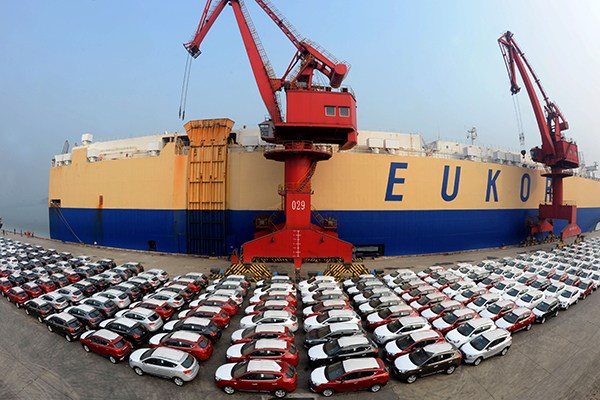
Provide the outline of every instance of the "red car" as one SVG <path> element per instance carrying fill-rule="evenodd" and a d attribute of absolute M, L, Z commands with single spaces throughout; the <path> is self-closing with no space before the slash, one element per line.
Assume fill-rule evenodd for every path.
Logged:
<path fill-rule="evenodd" d="M 310 387 L 311 391 L 319 393 L 326 397 L 330 396 L 335 392 L 339 392 L 363 390 L 368 390 L 372 392 L 378 392 L 389 380 L 389 371 L 381 359 L 375 358 L 365 358 L 361 359 L 351 359 L 331 364 L 327 366 L 317 368 L 311 373 L 310 380 Z"/>
<path fill-rule="evenodd" d="M 68 273 L 66 274 L 66 278 L 69 283 L 73 283 L 78 282 L 83 279 L 82 278 L 80 275 L 74 272 L 72 273 Z"/>
<path fill-rule="evenodd" d="M 446 313 L 444 317 L 437 319 L 432 323 L 433 327 L 444 335 L 448 332 L 458 327 L 464 323 L 474 318 L 479 318 L 478 314 L 475 310 L 465 308 Z"/>
<path fill-rule="evenodd" d="M 35 281 L 35 282 L 45 294 L 53 291 L 57 289 L 58 288 L 56 284 L 51 279 L 47 278 L 42 278 Z"/>
<path fill-rule="evenodd" d="M 451 312 L 458 309 L 465 308 L 463 304 L 455 300 L 447 300 L 433 306 L 430 308 L 424 310 L 421 314 L 422 317 L 427 318 L 430 323 L 437 319 L 443 317 L 447 313 Z"/>
<path fill-rule="evenodd" d="M 213 306 L 201 306 L 195 309 L 182 311 L 178 316 L 179 319 L 185 319 L 191 317 L 195 317 L 206 318 L 211 320 L 221 329 L 226 329 L 229 325 L 230 321 L 230 317 L 228 313 L 221 308 Z"/>
<path fill-rule="evenodd" d="M 238 330 L 233 332 L 231 339 L 232 344 L 246 343 L 262 339 L 273 339 L 284 340 L 291 343 L 294 343 L 294 334 L 286 327 L 282 325 L 266 324 L 262 324 L 254 327 Z"/>
<path fill-rule="evenodd" d="M 284 362 L 278 362 L 271 360 L 251 360 L 246 362 L 236 363 L 230 363 L 220 366 L 215 373 L 215 385 L 229 395 L 238 391 L 269 392 L 280 398 L 285 397 L 287 393 L 295 390 L 297 386 L 297 376 L 295 368 Z"/>
<path fill-rule="evenodd" d="M 407 305 L 398 305 L 385 308 L 381 310 L 376 311 L 366 316 L 366 325 L 368 329 L 374 329 L 382 325 L 386 325 L 391 322 L 400 318 L 408 316 L 418 316 L 415 310 L 411 307 Z"/>
<path fill-rule="evenodd" d="M 13 285 L 7 278 L 0 278 L 0 291 L 3 296 L 7 296 L 6 295 L 9 289 L 10 289 L 14 286 Z"/>
<path fill-rule="evenodd" d="M 494 322 L 498 327 L 506 330 L 512 333 L 516 332 L 523 329 L 529 330 L 533 325 L 535 321 L 535 315 L 530 308 L 520 307 L 512 310 L 512 311 L 496 321 Z"/>
<path fill-rule="evenodd" d="M 166 321 L 173 315 L 175 311 L 173 307 L 169 305 L 167 301 L 163 300 L 153 299 L 148 299 L 136 305 L 135 307 L 140 307 L 152 310 L 156 312 L 162 319 Z"/>
<path fill-rule="evenodd" d="M 191 278 L 188 278 L 184 276 L 176 279 L 173 281 L 179 284 L 185 285 L 195 293 L 197 293 L 201 291 L 204 286 L 202 282 L 202 281 Z"/>
<path fill-rule="evenodd" d="M 484 287 L 475 287 L 463 291 L 454 296 L 453 299 L 461 302 L 465 305 L 473 301 L 479 297 L 484 294 L 490 293 L 489 290 Z"/>
<path fill-rule="evenodd" d="M 201 306 L 214 306 L 222 308 L 225 311 L 231 316 L 237 314 L 239 307 L 236 302 L 232 299 L 227 297 L 221 296 L 211 296 L 199 302 L 194 301 L 190 304 L 190 308 L 197 308 Z"/>
<path fill-rule="evenodd" d="M 267 359 L 284 362 L 297 367 L 299 360 L 299 355 L 297 349 L 294 344 L 284 340 L 270 339 L 261 339 L 253 342 L 232 345 L 227 349 L 226 356 L 228 362 L 239 362 L 254 359 Z"/>
<path fill-rule="evenodd" d="M 43 292 L 40 287 L 36 284 L 32 282 L 28 282 L 22 286 L 23 290 L 26 292 L 30 299 L 39 297 L 39 296 L 43 294 Z"/>
<path fill-rule="evenodd" d="M 114 364 L 125 359 L 132 350 L 131 344 L 120 335 L 107 329 L 101 329 L 83 333 L 80 338 L 80 343 L 86 352 L 94 352 L 107 357 Z"/>
<path fill-rule="evenodd" d="M 20 287 L 16 286 L 11 288 L 7 291 L 6 296 L 9 302 L 14 302 L 17 308 L 20 308 L 28 299 L 29 301 L 29 297 L 25 291 Z"/>
<path fill-rule="evenodd" d="M 174 331 L 176 332 L 158 334 L 149 339 L 149 343 L 150 347 L 167 347 L 183 351 L 189 353 L 197 359 L 203 361 L 211 357 L 213 350 L 213 346 L 211 341 L 201 334 L 189 331 Z"/>
<path fill-rule="evenodd" d="M 589 294 L 591 294 L 594 289 L 594 285 L 592 281 L 585 279 L 586 280 L 581 280 L 581 281 L 577 287 L 579 288 L 580 293 L 580 297 L 581 299 L 585 299 Z"/>
<path fill-rule="evenodd" d="M 425 331 L 420 331 L 409 334 L 387 343 L 383 351 L 383 357 L 389 362 L 393 363 L 395 359 L 402 355 L 407 354 L 431 344 L 440 343 L 445 341 L 443 336 L 439 332 L 431 330 L 427 330 Z"/>
<path fill-rule="evenodd" d="M 502 317 L 513 310 L 517 306 L 514 302 L 507 300 L 501 299 L 480 312 L 480 316 L 485 318 L 489 318 L 495 321 Z"/>

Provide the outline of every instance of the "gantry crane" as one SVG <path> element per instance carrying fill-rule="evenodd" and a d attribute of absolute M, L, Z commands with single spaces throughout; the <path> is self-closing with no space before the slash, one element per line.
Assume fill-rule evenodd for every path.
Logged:
<path fill-rule="evenodd" d="M 276 77 L 245 6 L 243 0 L 207 0 L 195 35 L 192 40 L 184 45 L 192 57 L 196 58 L 200 53 L 200 45 L 218 16 L 228 4 L 232 7 L 261 97 L 271 118 L 259 124 L 262 139 L 277 146 L 263 154 L 267 159 L 284 162 L 284 183 L 280 188 L 285 216 L 285 222 L 277 225 L 269 221 L 256 224 L 255 238 L 242 246 L 242 262 L 251 262 L 256 259 L 273 258 L 293 259 L 296 268 L 300 268 L 303 259 L 342 259 L 346 263 L 352 262 L 353 245 L 340 239 L 336 232 L 337 225 L 334 220 L 320 218 L 321 226 L 311 223 L 311 181 L 317 162 L 329 159 L 332 155 L 331 145 L 338 145 L 342 151 L 354 147 L 357 141 L 356 118 L 356 101 L 352 91 L 340 85 L 350 69 L 347 65 L 336 60 L 311 41 L 301 38 L 288 21 L 266 0 L 255 0 L 297 49 L 296 53 L 282 77 Z M 329 79 L 329 85 L 317 85 L 312 81 L 316 70 Z M 284 116 L 277 96 L 282 90 L 286 94 L 286 111 Z"/>
<path fill-rule="evenodd" d="M 513 95 L 520 91 L 516 76 L 516 70 L 518 69 L 532 105 L 542 142 L 542 146 L 531 149 L 532 159 L 550 168 L 550 172 L 541 176 L 551 177 L 552 183 L 551 204 L 540 204 L 538 220 L 530 226 L 530 237 L 537 233 L 546 233 L 553 234 L 554 228 L 554 219 L 567 220 L 567 225 L 561 232 L 561 239 L 581 235 L 581 230 L 576 221 L 577 209 L 575 205 L 565 205 L 563 199 L 563 179 L 573 175 L 571 169 L 579 167 L 579 158 L 577 145 L 573 142 L 565 139 L 563 132 L 570 127 L 557 105 L 549 99 L 538 78 L 513 37 L 513 33 L 508 31 L 497 39 L 507 68 L 511 86 L 510 90 Z M 543 110 L 533 85 L 530 75 L 543 98 L 544 104 Z"/>

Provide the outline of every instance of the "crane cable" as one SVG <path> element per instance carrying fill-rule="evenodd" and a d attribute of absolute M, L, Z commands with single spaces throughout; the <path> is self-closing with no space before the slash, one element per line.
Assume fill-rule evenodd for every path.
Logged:
<path fill-rule="evenodd" d="M 517 130 L 518 130 L 521 149 L 524 150 L 525 146 L 525 138 L 524 134 L 522 117 L 521 112 L 518 94 L 516 94 L 512 96 L 513 104 L 513 106 L 517 123 Z"/>
<path fill-rule="evenodd" d="M 185 117 L 185 111 L 187 99 L 191 69 L 192 61 L 192 56 L 188 54 L 188 57 L 186 58 L 186 62 L 183 79 L 180 99 L 179 112 L 179 118 L 184 121 Z"/>

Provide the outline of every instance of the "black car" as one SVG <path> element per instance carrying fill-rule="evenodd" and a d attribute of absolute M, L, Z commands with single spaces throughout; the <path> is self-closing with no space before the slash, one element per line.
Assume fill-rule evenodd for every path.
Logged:
<path fill-rule="evenodd" d="M 118 318 L 104 321 L 100 325 L 99 327 L 108 329 L 122 336 L 134 345 L 139 346 L 146 342 L 150 334 L 146 327 L 141 323 L 128 318 Z"/>
<path fill-rule="evenodd" d="M 119 267 L 112 268 L 110 271 L 118 275 L 124 281 L 126 281 L 135 275 L 135 274 L 128 269 L 121 266 L 117 266 Z"/>
<path fill-rule="evenodd" d="M 161 288 L 161 291 L 166 291 L 174 293 L 181 295 L 183 299 L 186 303 L 191 302 L 194 296 L 194 292 L 188 287 L 182 285 L 175 284 Z"/>
<path fill-rule="evenodd" d="M 120 266 L 126 268 L 129 270 L 135 275 L 137 275 L 143 272 L 144 272 L 144 268 L 140 263 L 136 262 L 130 262 L 123 264 Z"/>
<path fill-rule="evenodd" d="M 168 322 L 163 328 L 164 332 L 179 331 L 183 330 L 195 332 L 205 336 L 215 343 L 221 336 L 221 332 L 216 324 L 211 320 L 204 318 L 191 317 L 184 320 L 174 321 Z"/>
<path fill-rule="evenodd" d="M 449 343 L 438 343 L 429 345 L 410 353 L 400 356 L 394 361 L 393 372 L 398 378 L 409 383 L 414 383 L 419 377 L 441 373 L 452 374 L 460 365 L 462 357 L 461 352 Z"/>
<path fill-rule="evenodd" d="M 535 322 L 541 323 L 541 324 L 545 323 L 548 318 L 557 316 L 559 312 L 560 307 L 560 303 L 556 297 L 550 297 L 545 299 L 541 302 L 532 310 L 535 315 Z"/>
<path fill-rule="evenodd" d="M 346 323 L 335 323 L 316 329 L 314 329 L 306 333 L 304 340 L 304 347 L 308 348 L 319 344 L 323 344 L 336 339 L 347 336 L 365 335 L 364 330 L 358 324 Z"/>
<path fill-rule="evenodd" d="M 84 279 L 92 276 L 96 274 L 96 272 L 90 268 L 86 266 L 80 266 L 82 267 L 77 267 L 75 270 L 76 273 L 81 276 L 82 279 Z"/>
<path fill-rule="evenodd" d="M 140 278 L 136 279 L 128 280 L 128 282 L 126 282 L 136 286 L 144 295 L 153 292 L 153 288 L 151 284 L 143 279 L 144 278 Z"/>
<path fill-rule="evenodd" d="M 108 318 L 112 318 L 116 313 L 119 309 L 113 301 L 109 299 L 98 297 L 94 297 L 85 299 L 80 303 L 91 306 L 98 310 L 104 317 Z"/>
<path fill-rule="evenodd" d="M 365 336 L 361 335 L 355 336 L 344 337 L 330 341 L 324 344 L 311 347 L 308 351 L 309 363 L 313 366 L 326 364 L 351 358 L 370 357 L 377 357 L 378 353 L 378 346 Z"/>
<path fill-rule="evenodd" d="M 92 306 L 90 305 L 83 304 L 75 306 L 69 307 L 64 311 L 75 317 L 84 325 L 87 330 L 98 329 L 100 323 L 104 318 L 101 312 Z"/>
<path fill-rule="evenodd" d="M 63 287 L 69 285 L 69 281 L 67 280 L 66 276 L 61 273 L 57 273 L 52 275 L 51 274 L 50 278 L 57 286 L 58 287 Z"/>
<path fill-rule="evenodd" d="M 65 337 L 67 341 L 76 340 L 85 330 L 83 324 L 76 318 L 70 314 L 65 312 L 51 315 L 46 319 L 47 328 L 50 332 L 54 332 Z"/>
<path fill-rule="evenodd" d="M 86 280 L 81 280 L 83 281 L 76 282 L 71 284 L 71 286 L 75 287 L 81 291 L 83 293 L 84 297 L 91 297 L 97 290 L 94 284 L 91 283 Z"/>
<path fill-rule="evenodd" d="M 39 299 L 33 299 L 24 303 L 24 307 L 26 314 L 30 315 L 37 318 L 37 319 L 41 324 L 45 319 L 46 317 L 54 313 L 55 313 L 54 307 L 49 303 L 43 300 Z"/>
<path fill-rule="evenodd" d="M 12 286 L 20 286 L 28 282 L 21 274 L 15 273 L 8 276 L 8 280 L 14 285 Z"/>
<path fill-rule="evenodd" d="M 96 276 L 93 276 L 88 278 L 85 280 L 91 283 L 95 286 L 97 291 L 103 291 L 109 288 L 111 284 L 104 279 Z"/>
<path fill-rule="evenodd" d="M 112 289 L 115 289 L 127 294 L 132 302 L 140 301 L 141 300 L 143 296 L 141 291 L 133 284 L 125 283 L 121 283 L 121 284 L 113 286 Z"/>
<path fill-rule="evenodd" d="M 61 257 L 61 260 L 66 261 L 72 258 L 73 257 L 71 253 L 69 252 L 62 252 L 58 255 Z"/>
<path fill-rule="evenodd" d="M 101 265 L 104 269 L 105 270 L 111 269 L 115 267 L 116 267 L 116 263 L 111 259 L 102 259 L 98 261 L 97 260 L 97 264 Z"/>

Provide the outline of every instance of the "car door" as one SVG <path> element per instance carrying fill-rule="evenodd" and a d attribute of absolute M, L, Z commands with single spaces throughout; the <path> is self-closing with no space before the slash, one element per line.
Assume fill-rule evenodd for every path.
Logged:
<path fill-rule="evenodd" d="M 372 386 L 375 379 L 375 371 L 359 371 L 355 380 L 353 382 L 354 390 L 359 390 L 366 389 Z"/>
<path fill-rule="evenodd" d="M 435 374 L 440 371 L 439 370 L 442 359 L 442 355 L 434 355 L 428 359 L 421 367 L 418 371 L 419 375 L 424 376 Z"/>
<path fill-rule="evenodd" d="M 144 368 L 143 367 L 144 372 L 155 375 L 161 375 L 162 370 L 160 370 L 162 362 L 163 361 L 159 359 L 154 357 L 151 357 L 147 359 L 142 361 Z"/>
<path fill-rule="evenodd" d="M 340 378 L 340 385 L 337 385 L 335 389 L 339 391 L 351 391 L 358 390 L 359 383 L 360 379 L 360 372 L 352 372 L 346 374 Z"/>
<path fill-rule="evenodd" d="M 504 346 L 500 345 L 504 342 L 504 338 L 499 338 L 493 341 L 488 345 L 486 353 L 484 353 L 484 358 L 487 358 L 492 357 L 500 353 L 504 347 Z"/>
<path fill-rule="evenodd" d="M 241 376 L 236 380 L 233 381 L 234 387 L 239 390 L 250 391 L 260 391 L 260 373 L 250 372 L 252 373 L 247 373 Z"/>

